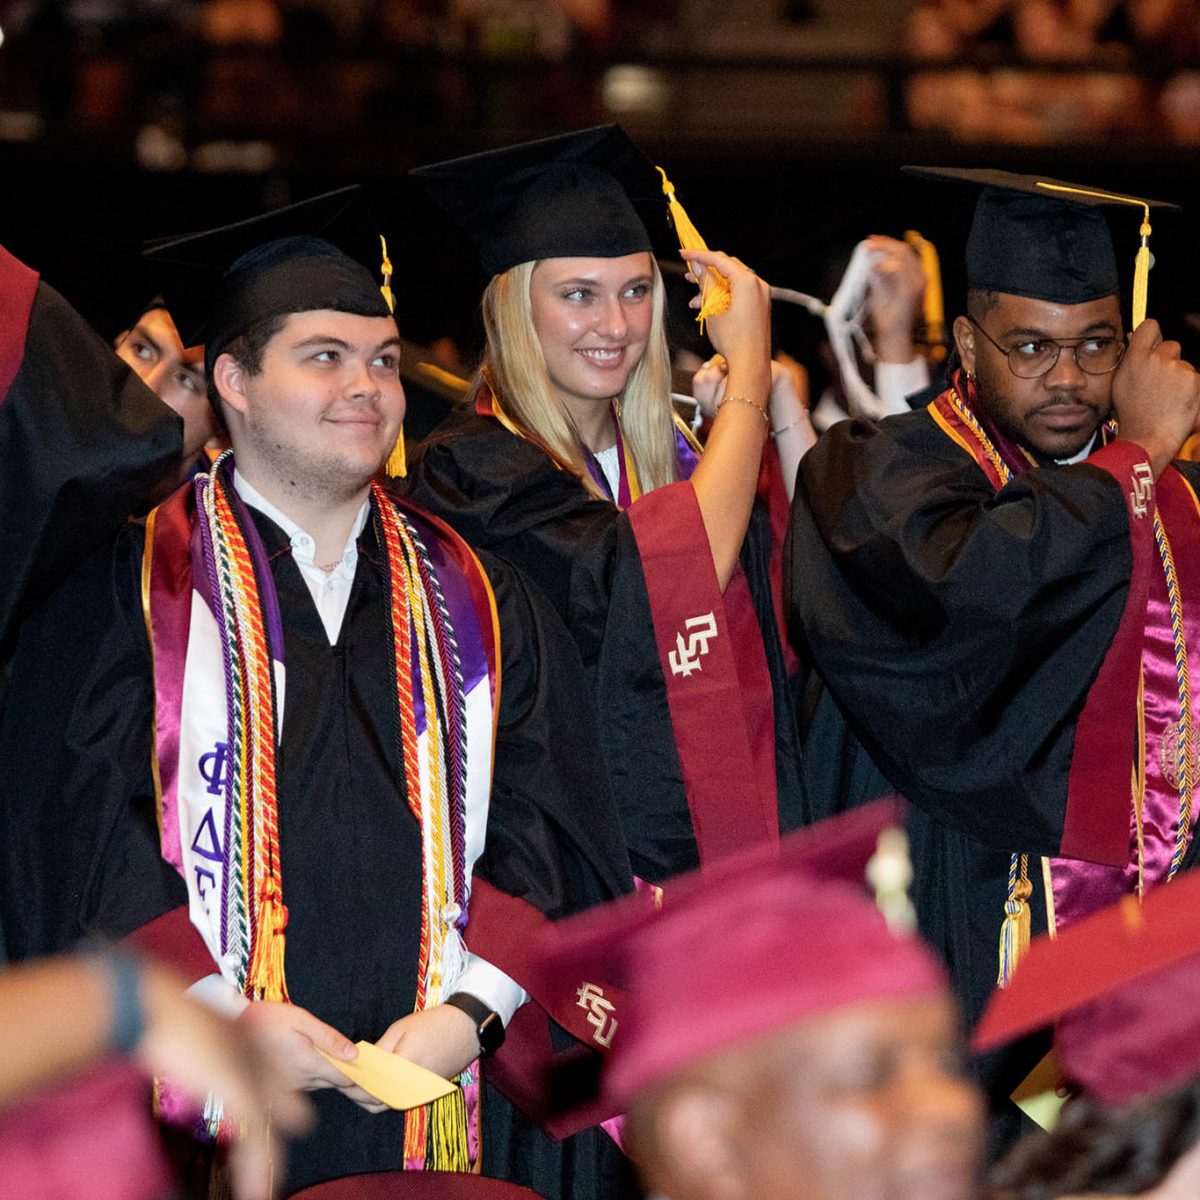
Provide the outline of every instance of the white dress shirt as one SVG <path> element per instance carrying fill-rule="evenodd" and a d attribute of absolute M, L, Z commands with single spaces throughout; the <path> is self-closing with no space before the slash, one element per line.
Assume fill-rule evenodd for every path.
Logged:
<path fill-rule="evenodd" d="M 601 468 L 610 489 L 611 495 L 615 499 L 619 496 L 620 482 L 620 466 L 618 446 L 615 444 L 607 449 L 592 452 Z"/>

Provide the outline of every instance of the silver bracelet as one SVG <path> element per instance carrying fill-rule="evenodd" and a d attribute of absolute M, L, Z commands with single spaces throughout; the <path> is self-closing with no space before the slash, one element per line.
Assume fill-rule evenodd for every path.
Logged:
<path fill-rule="evenodd" d="M 718 403 L 715 410 L 718 414 L 723 405 L 730 401 L 737 401 L 748 405 L 756 410 L 763 418 L 765 424 L 769 427 L 770 418 L 766 409 L 762 406 L 742 395 L 725 395 Z"/>
<path fill-rule="evenodd" d="M 809 418 L 808 410 L 804 410 L 804 415 L 792 422 L 778 429 L 774 429 L 770 431 L 770 437 L 775 438 L 782 434 L 799 427 L 805 424 Z"/>

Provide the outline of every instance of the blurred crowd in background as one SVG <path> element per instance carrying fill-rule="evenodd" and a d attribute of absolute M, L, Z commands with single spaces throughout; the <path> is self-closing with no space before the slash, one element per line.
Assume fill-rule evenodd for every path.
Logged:
<path fill-rule="evenodd" d="M 289 138 L 330 136 L 349 127 L 408 130 L 570 127 L 610 118 L 652 130 L 667 124 L 682 134 L 738 129 L 760 137 L 869 137 L 914 130 L 946 135 L 957 141 L 1043 145 L 1070 138 L 1193 145 L 1200 137 L 1200 2 L 1191 0 L 830 0 L 345 0 L 11 0 L 0 4 L 0 139 L 28 139 L 73 122 L 99 137 L 132 137 L 142 165 L 159 169 L 262 169 L 287 156 Z"/>

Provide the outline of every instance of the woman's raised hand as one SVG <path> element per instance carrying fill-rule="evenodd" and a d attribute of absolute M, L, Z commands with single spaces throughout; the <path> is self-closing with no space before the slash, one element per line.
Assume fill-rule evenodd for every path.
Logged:
<path fill-rule="evenodd" d="M 684 250 L 680 252 L 688 263 L 690 276 L 698 282 L 707 274 L 699 268 L 711 268 L 719 272 L 729 283 L 731 302 L 726 312 L 707 318 L 706 331 L 716 350 L 728 361 L 731 375 L 736 375 L 739 389 L 756 391 L 755 402 L 764 402 L 770 390 L 771 333 L 770 322 L 770 294 L 768 285 L 737 258 L 718 251 L 706 250 Z M 691 301 L 692 307 L 700 307 L 700 296 Z"/>

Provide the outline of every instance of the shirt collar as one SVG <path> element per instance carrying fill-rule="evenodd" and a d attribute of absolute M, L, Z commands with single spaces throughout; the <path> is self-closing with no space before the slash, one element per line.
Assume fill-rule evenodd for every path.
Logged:
<path fill-rule="evenodd" d="M 280 527 L 290 540 L 294 556 L 307 563 L 313 563 L 315 552 L 315 541 L 305 530 L 265 497 L 246 480 L 235 467 L 234 474 L 234 487 L 246 504 L 260 512 Z M 369 500 L 364 500 L 353 525 L 341 556 L 341 564 L 348 567 L 355 565 L 357 558 L 357 540 L 365 526 L 369 513 Z"/>
<path fill-rule="evenodd" d="M 1094 434 L 1085 447 L 1071 457 L 1064 459 L 1056 459 L 1055 463 L 1060 466 L 1075 465 L 1085 460 L 1092 452 L 1095 446 L 1099 434 Z"/>

